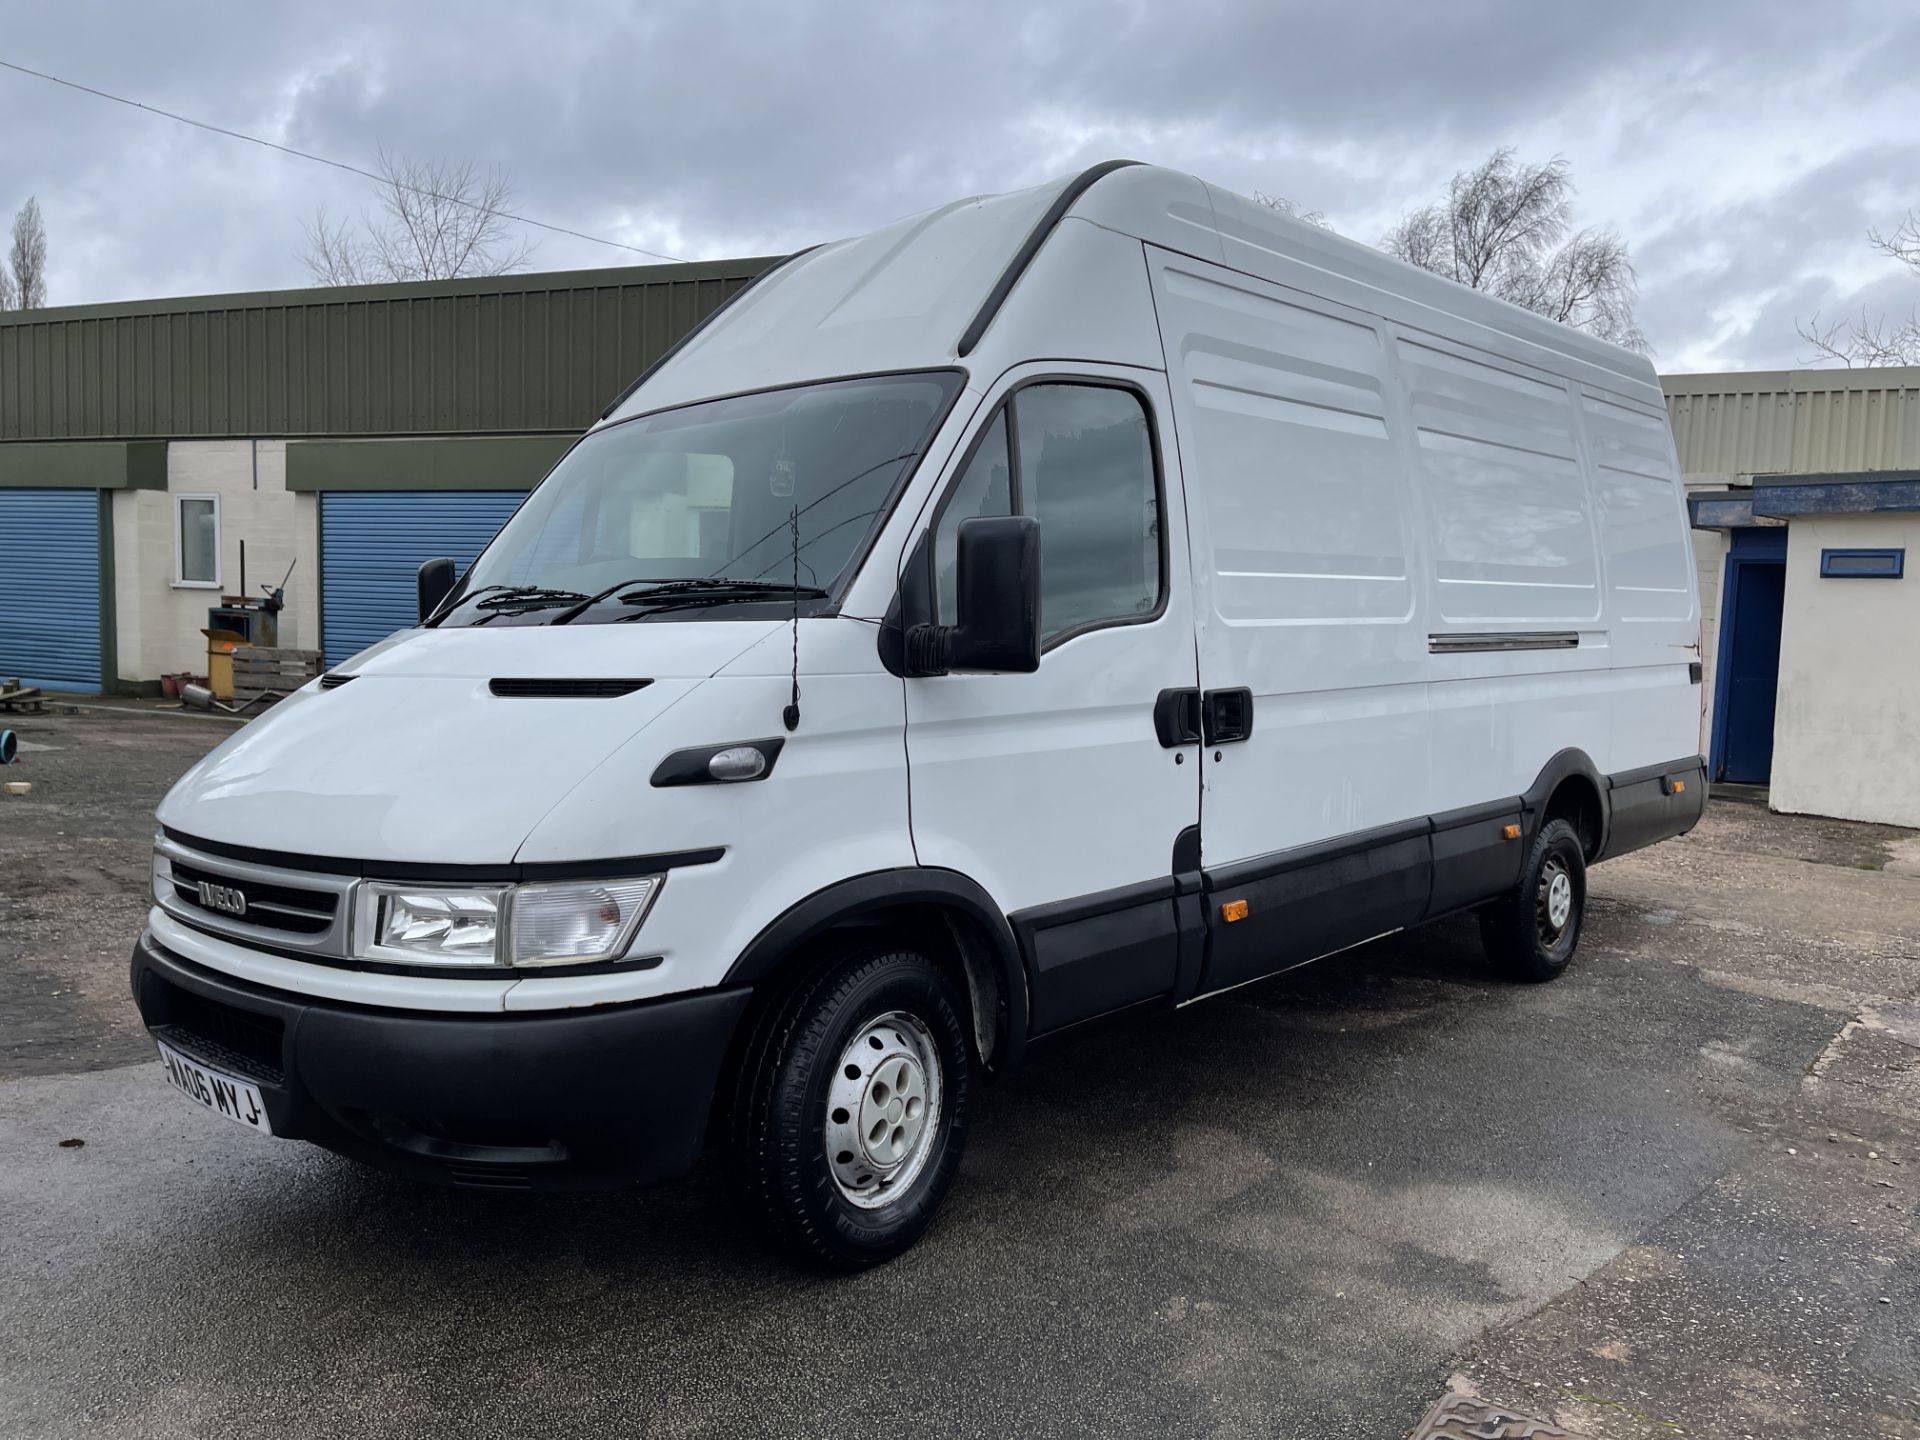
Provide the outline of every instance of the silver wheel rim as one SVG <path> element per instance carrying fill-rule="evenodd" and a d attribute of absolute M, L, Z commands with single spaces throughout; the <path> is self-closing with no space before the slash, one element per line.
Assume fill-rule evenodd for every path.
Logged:
<path fill-rule="evenodd" d="M 1571 918 L 1574 905 L 1573 879 L 1565 863 L 1557 858 L 1548 862 L 1542 872 L 1538 908 L 1542 938 L 1550 944 L 1556 941 L 1565 930 Z"/>
<path fill-rule="evenodd" d="M 895 1010 L 869 1021 L 855 1035 L 840 1055 L 828 1096 L 824 1135 L 830 1171 L 836 1188 L 847 1201 L 865 1210 L 885 1205 L 906 1192 L 924 1169 L 938 1131 L 942 1090 L 942 1069 L 932 1033 L 916 1016 Z"/>

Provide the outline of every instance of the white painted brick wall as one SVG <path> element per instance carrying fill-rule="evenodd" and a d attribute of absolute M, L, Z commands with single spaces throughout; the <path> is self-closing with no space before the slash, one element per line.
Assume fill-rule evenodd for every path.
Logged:
<path fill-rule="evenodd" d="M 285 487 L 285 442 L 281 440 L 172 441 L 168 447 L 168 491 L 122 491 L 114 498 L 114 544 L 119 673 L 124 680 L 152 680 L 165 673 L 206 671 L 205 613 L 225 594 L 239 593 L 241 541 L 246 542 L 248 590 L 257 596 L 264 582 L 278 583 L 291 561 L 298 557 L 280 621 L 281 645 L 318 649 L 318 559 L 315 497 L 288 493 Z M 219 494 L 221 589 L 184 588 L 174 584 L 174 500 L 179 494 Z"/>

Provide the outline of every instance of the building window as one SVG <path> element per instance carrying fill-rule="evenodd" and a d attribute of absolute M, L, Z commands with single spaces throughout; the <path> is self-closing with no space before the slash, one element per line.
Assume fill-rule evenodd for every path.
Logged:
<path fill-rule="evenodd" d="M 176 586 L 218 589 L 220 585 L 219 558 L 219 496 L 182 494 L 175 497 L 175 532 Z"/>
<path fill-rule="evenodd" d="M 1822 549 L 1820 575 L 1830 578 L 1901 578 L 1904 570 L 1904 549 Z"/>

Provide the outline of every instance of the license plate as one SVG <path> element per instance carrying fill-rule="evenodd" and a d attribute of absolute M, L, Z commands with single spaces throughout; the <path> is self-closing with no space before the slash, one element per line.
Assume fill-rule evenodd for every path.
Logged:
<path fill-rule="evenodd" d="M 168 1083 L 194 1101 L 248 1129 L 264 1134 L 272 1134 L 262 1095 L 257 1086 L 237 1077 L 210 1068 L 162 1042 L 156 1041 Z"/>

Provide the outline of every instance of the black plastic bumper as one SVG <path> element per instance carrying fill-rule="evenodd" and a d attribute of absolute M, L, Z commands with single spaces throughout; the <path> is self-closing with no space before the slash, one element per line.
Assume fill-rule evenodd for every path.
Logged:
<path fill-rule="evenodd" d="M 255 986 L 195 965 L 142 936 L 131 957 L 133 996 L 150 1031 L 214 1068 L 243 1076 L 260 1086 L 274 1134 L 304 1139 L 388 1170 L 437 1183 L 493 1188 L 592 1189 L 675 1178 L 692 1167 L 704 1142 L 712 1099 L 748 990 L 713 991 L 633 1005 L 523 1014 L 461 1015 L 352 1007 Z"/>
<path fill-rule="evenodd" d="M 1609 777 L 1609 821 L 1604 848 L 1595 861 L 1607 859 L 1689 832 L 1703 816 L 1708 790 L 1705 759 L 1697 756 Z"/>

